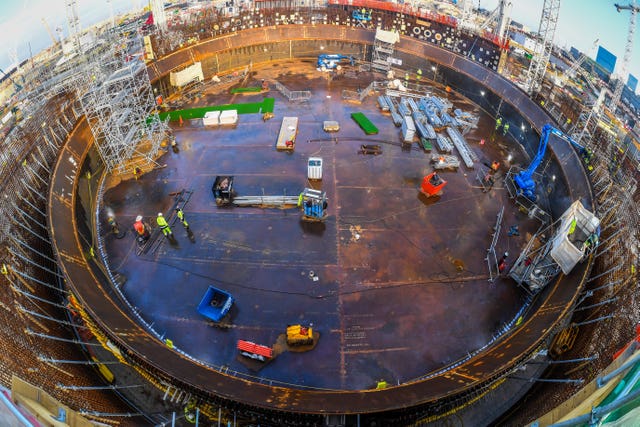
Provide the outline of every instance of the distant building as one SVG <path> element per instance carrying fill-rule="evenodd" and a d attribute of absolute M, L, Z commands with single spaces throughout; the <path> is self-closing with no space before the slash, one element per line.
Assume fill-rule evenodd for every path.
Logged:
<path fill-rule="evenodd" d="M 520 31 L 524 31 L 524 25 L 516 21 L 512 20 L 511 19 L 510 25 L 511 27 L 516 29 Z"/>
<path fill-rule="evenodd" d="M 572 46 L 569 52 L 570 56 L 577 60 L 578 59 L 580 58 L 581 52 L 576 48 Z"/>
<path fill-rule="evenodd" d="M 513 32 L 513 31 L 509 33 L 509 37 L 516 43 L 520 44 L 521 45 L 525 45 L 527 37 L 525 34 L 518 32 Z"/>
<path fill-rule="evenodd" d="M 583 61 L 582 68 L 588 73 L 600 79 L 606 83 L 609 83 L 611 75 L 611 73 L 607 70 L 600 64 L 588 57 Z"/>
<path fill-rule="evenodd" d="M 617 57 L 609 51 L 601 46 L 599 46 L 596 58 L 596 63 L 598 64 L 610 74 L 613 73 L 616 63 Z"/>
<path fill-rule="evenodd" d="M 630 90 L 635 93 L 637 88 L 638 80 L 636 77 L 631 74 L 629 74 L 628 78 L 627 85 Z"/>

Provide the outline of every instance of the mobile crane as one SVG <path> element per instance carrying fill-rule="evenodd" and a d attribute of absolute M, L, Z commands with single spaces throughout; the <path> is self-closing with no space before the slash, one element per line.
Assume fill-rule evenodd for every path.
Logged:
<path fill-rule="evenodd" d="M 588 163 L 591 159 L 592 155 L 592 151 L 578 143 L 550 124 L 545 124 L 542 129 L 538 150 L 536 155 L 528 167 L 514 176 L 514 181 L 518 194 L 523 196 L 534 202 L 536 201 L 536 181 L 532 178 L 543 159 L 546 152 L 549 136 L 552 134 L 568 142 L 575 147 L 585 162 Z"/>

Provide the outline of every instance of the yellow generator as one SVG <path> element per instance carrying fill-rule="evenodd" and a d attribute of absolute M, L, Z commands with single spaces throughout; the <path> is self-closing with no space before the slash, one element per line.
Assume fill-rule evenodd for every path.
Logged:
<path fill-rule="evenodd" d="M 299 324 L 287 326 L 287 344 L 291 346 L 308 345 L 313 344 L 313 329 L 309 326 L 303 326 Z"/>

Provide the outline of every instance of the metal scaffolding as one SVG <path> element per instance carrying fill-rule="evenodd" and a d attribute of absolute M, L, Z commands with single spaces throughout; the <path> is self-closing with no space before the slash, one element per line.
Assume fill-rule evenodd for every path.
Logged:
<path fill-rule="evenodd" d="M 602 111 L 602 107 L 606 92 L 603 88 L 597 99 L 592 102 L 585 102 L 576 124 L 575 131 L 572 137 L 576 142 L 586 147 L 591 148 L 592 143 L 592 139 L 595 134 Z"/>
<path fill-rule="evenodd" d="M 81 105 L 95 139 L 95 143 L 108 171 L 112 173 L 130 173 L 136 168 L 147 169 L 153 166 L 158 155 L 161 144 L 168 134 L 168 125 L 161 121 L 155 109 L 155 99 L 142 56 L 143 46 L 141 37 L 134 33 L 130 36 L 112 30 L 106 37 L 106 42 L 93 48 L 85 70 L 89 86 L 88 90 L 80 98 Z"/>
<path fill-rule="evenodd" d="M 165 12 L 164 7 L 164 0 L 150 0 L 151 11 L 153 15 L 154 24 L 159 32 L 163 33 L 167 31 L 167 21 Z"/>
<path fill-rule="evenodd" d="M 395 43 L 399 42 L 399 37 L 398 33 L 384 30 L 377 28 L 375 36 L 371 64 L 371 68 L 376 71 L 385 73 L 390 70 L 392 57 L 395 47 Z"/>
<path fill-rule="evenodd" d="M 538 32 L 540 39 L 536 45 L 531 63 L 527 74 L 526 83 L 526 92 L 531 93 L 539 91 L 541 87 L 550 57 L 559 13 L 560 4 L 560 0 L 545 0 L 544 3 Z"/>

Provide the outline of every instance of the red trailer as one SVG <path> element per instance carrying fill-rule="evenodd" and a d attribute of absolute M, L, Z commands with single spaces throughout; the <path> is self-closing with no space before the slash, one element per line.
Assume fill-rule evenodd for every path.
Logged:
<path fill-rule="evenodd" d="M 238 340 L 237 347 L 241 355 L 264 362 L 269 360 L 273 358 L 273 352 L 272 348 L 262 345 L 257 344 L 249 341 Z"/>

